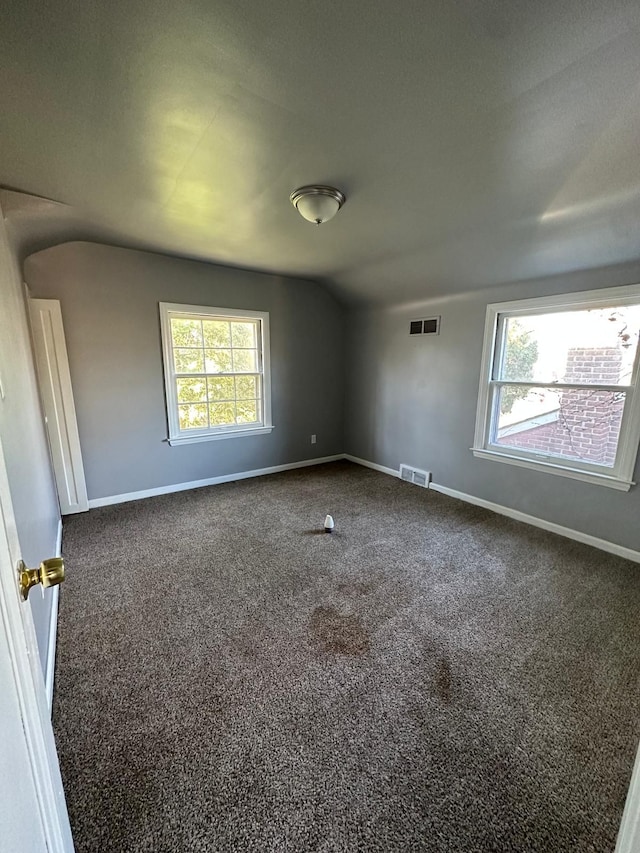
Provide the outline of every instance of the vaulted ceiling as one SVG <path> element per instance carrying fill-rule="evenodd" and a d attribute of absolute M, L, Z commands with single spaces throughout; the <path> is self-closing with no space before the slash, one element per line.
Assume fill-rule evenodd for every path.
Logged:
<path fill-rule="evenodd" d="M 56 207 L 68 228 L 53 229 L 55 238 L 81 236 L 83 222 L 104 239 L 227 264 L 331 281 L 345 297 L 356 300 L 401 301 L 582 268 L 607 265 L 640 257 L 640 3 L 611 0 L 267 0 L 6 0 L 0 28 L 0 184 L 71 205 L 73 216 Z M 287 200 L 293 188 L 312 182 L 335 184 L 347 194 L 347 204 L 334 220 L 318 228 L 301 219 Z"/>

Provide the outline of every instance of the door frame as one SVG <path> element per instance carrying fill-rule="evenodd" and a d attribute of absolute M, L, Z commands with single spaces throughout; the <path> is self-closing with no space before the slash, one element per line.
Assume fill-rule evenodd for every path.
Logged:
<path fill-rule="evenodd" d="M 36 374 L 55 482 L 62 516 L 87 511 L 89 506 L 83 462 L 60 301 L 53 299 L 33 298 L 25 284 Z"/>

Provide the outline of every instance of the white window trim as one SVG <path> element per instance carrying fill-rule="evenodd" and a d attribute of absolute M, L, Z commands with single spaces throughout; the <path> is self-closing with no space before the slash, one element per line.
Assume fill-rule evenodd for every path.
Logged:
<path fill-rule="evenodd" d="M 249 310 L 167 303 L 159 302 L 168 430 L 168 442 L 171 446 L 196 443 L 208 441 L 269 434 L 274 429 L 271 412 L 270 341 L 269 332 L 269 313 Z M 174 381 L 173 360 L 173 344 L 171 335 L 170 322 L 171 314 L 179 314 L 206 317 L 212 316 L 260 320 L 263 409 L 263 422 L 258 426 L 241 426 L 210 428 L 190 431 L 190 435 L 180 430 L 178 418 L 178 404 Z"/>
<path fill-rule="evenodd" d="M 589 308 L 624 306 L 640 302 L 640 284 L 500 303 L 494 303 L 487 306 L 481 367 L 474 444 L 471 450 L 476 457 L 532 469 L 625 491 L 635 484 L 632 479 L 640 442 L 640 344 L 637 353 L 622 419 L 615 467 L 611 469 L 550 456 L 506 448 L 490 443 L 492 384 L 492 373 L 496 353 L 499 316 L 506 314 L 528 315 Z"/>

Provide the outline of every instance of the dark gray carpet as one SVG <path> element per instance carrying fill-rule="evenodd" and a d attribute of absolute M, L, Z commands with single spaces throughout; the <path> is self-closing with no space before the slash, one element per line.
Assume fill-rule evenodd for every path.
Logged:
<path fill-rule="evenodd" d="M 438 851 L 612 852 L 640 732 L 638 705 L 640 694 L 640 566 L 351 464 L 339 463 L 101 509 L 65 520 L 64 552 L 68 573 L 61 597 L 54 722 L 77 851 L 208 851 Z M 328 511 L 336 517 L 336 534 L 318 533 Z"/>

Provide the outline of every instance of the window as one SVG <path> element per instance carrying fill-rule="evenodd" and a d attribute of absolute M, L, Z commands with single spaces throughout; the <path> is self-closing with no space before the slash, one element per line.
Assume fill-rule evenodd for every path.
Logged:
<path fill-rule="evenodd" d="M 270 432 L 272 428 L 270 406 L 268 313 L 260 312 L 160 303 L 160 310 L 169 433 L 169 441 L 171 445 Z"/>
<path fill-rule="evenodd" d="M 474 448 L 474 455 L 626 490 L 630 489 L 640 436 L 639 341 L 640 320 L 640 284 L 598 291 L 488 305 Z"/>

